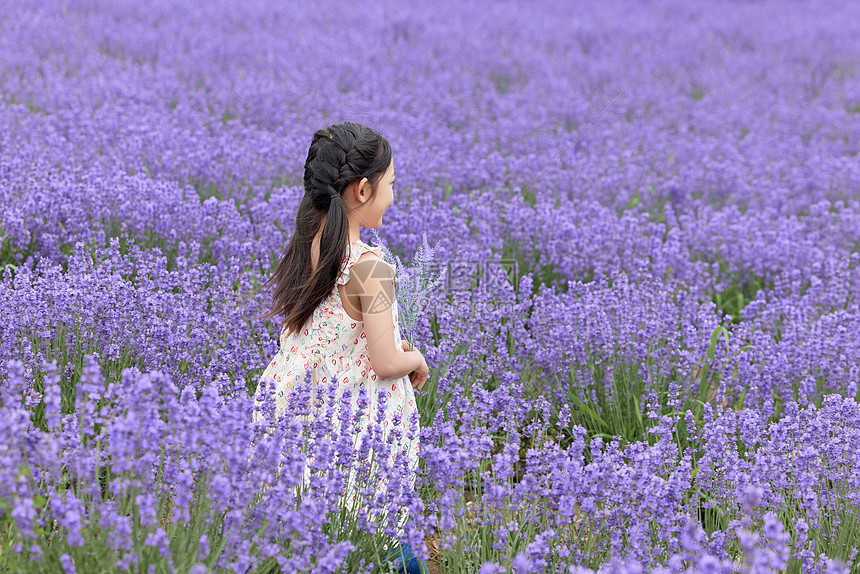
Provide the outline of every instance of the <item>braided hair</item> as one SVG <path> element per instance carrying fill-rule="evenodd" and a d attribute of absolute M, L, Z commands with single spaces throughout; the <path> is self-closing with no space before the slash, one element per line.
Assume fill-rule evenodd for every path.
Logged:
<path fill-rule="evenodd" d="M 259 289 L 275 283 L 270 312 L 256 318 L 266 318 L 284 313 L 281 329 L 296 333 L 304 326 L 317 307 L 334 289 L 349 247 L 349 227 L 346 206 L 342 199 L 342 194 L 349 184 L 367 178 L 372 187 L 371 198 L 375 195 L 377 183 L 390 165 L 392 156 L 389 141 L 369 128 L 358 123 L 346 122 L 315 131 L 304 167 L 304 194 L 297 213 L 295 230 L 274 273 Z M 311 246 L 324 217 L 325 221 L 320 240 L 319 258 L 315 273 L 311 274 Z"/>

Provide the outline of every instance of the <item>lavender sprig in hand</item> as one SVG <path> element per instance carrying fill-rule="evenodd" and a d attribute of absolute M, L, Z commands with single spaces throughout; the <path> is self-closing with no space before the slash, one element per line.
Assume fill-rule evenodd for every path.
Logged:
<path fill-rule="evenodd" d="M 432 248 L 428 245 L 426 234 L 422 234 L 422 244 L 417 251 L 413 259 L 413 265 L 408 267 L 403 264 L 399 257 L 391 253 L 374 229 L 374 246 L 379 246 L 383 252 L 383 259 L 396 267 L 395 292 L 395 297 L 398 302 L 399 316 L 401 331 L 405 333 L 410 346 L 410 350 L 414 350 L 414 338 L 418 320 L 429 294 L 444 280 L 447 271 L 444 267 L 440 273 L 432 272 L 432 265 L 438 243 Z"/>

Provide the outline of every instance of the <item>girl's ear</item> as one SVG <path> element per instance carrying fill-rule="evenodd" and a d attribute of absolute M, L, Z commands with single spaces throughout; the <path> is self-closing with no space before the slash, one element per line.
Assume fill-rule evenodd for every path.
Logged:
<path fill-rule="evenodd" d="M 352 185 L 355 185 L 355 190 L 360 193 L 355 198 L 362 202 L 368 199 L 372 191 L 372 188 L 368 178 L 365 177 Z"/>

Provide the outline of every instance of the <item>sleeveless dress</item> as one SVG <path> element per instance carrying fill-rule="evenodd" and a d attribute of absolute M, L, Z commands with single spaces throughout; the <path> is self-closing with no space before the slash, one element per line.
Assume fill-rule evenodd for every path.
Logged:
<path fill-rule="evenodd" d="M 382 248 L 370 246 L 359 239 L 351 243 L 342 264 L 341 273 L 331 293 L 317 308 L 304 327 L 295 334 L 281 333 L 279 350 L 269 363 L 259 379 L 275 383 L 275 411 L 277 415 L 286 408 L 288 395 L 294 387 L 305 379 L 307 369 L 313 369 L 311 385 L 326 384 L 337 374 L 338 400 L 346 388 L 350 390 L 353 413 L 358 409 L 358 390 L 365 387 L 369 404 L 359 432 L 363 432 L 368 420 L 375 420 L 377 412 L 377 393 L 380 388 L 387 389 L 387 404 L 383 432 L 387 439 L 395 412 L 401 412 L 402 437 L 397 449 L 406 452 L 411 468 L 416 469 L 418 464 L 418 431 L 414 435 L 414 439 L 409 439 L 410 417 L 417 411 L 414 392 L 409 376 L 385 380 L 377 375 L 370 363 L 363 321 L 357 321 L 346 314 L 337 285 L 345 285 L 350 280 L 350 271 L 363 253 L 371 251 L 382 257 Z M 393 341 L 398 352 L 402 351 L 397 302 L 395 298 L 391 307 L 394 330 Z M 356 501 L 356 491 L 351 487 L 352 473 L 343 497 L 350 506 Z M 377 483 L 377 493 L 383 493 L 387 479 L 381 478 Z M 262 385 L 258 385 L 254 400 L 257 405 L 262 397 Z M 305 478 L 309 478 L 309 468 L 305 467 Z M 414 489 L 414 472 L 411 483 Z M 394 266 L 385 262 L 394 271 Z M 255 410 L 255 419 L 260 418 Z M 333 428 L 337 430 L 337 419 Z"/>

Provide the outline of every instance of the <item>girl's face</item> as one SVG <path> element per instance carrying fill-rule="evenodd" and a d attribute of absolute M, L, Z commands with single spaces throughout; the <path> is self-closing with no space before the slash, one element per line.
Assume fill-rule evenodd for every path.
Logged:
<path fill-rule="evenodd" d="M 363 202 L 355 208 L 356 215 L 359 216 L 358 223 L 364 227 L 377 228 L 381 227 L 383 214 L 393 202 L 393 186 L 395 178 L 393 158 L 387 169 L 377 183 L 376 192 L 372 199 Z M 366 182 L 364 186 L 366 193 L 365 197 L 369 196 L 371 191 L 370 183 Z"/>

